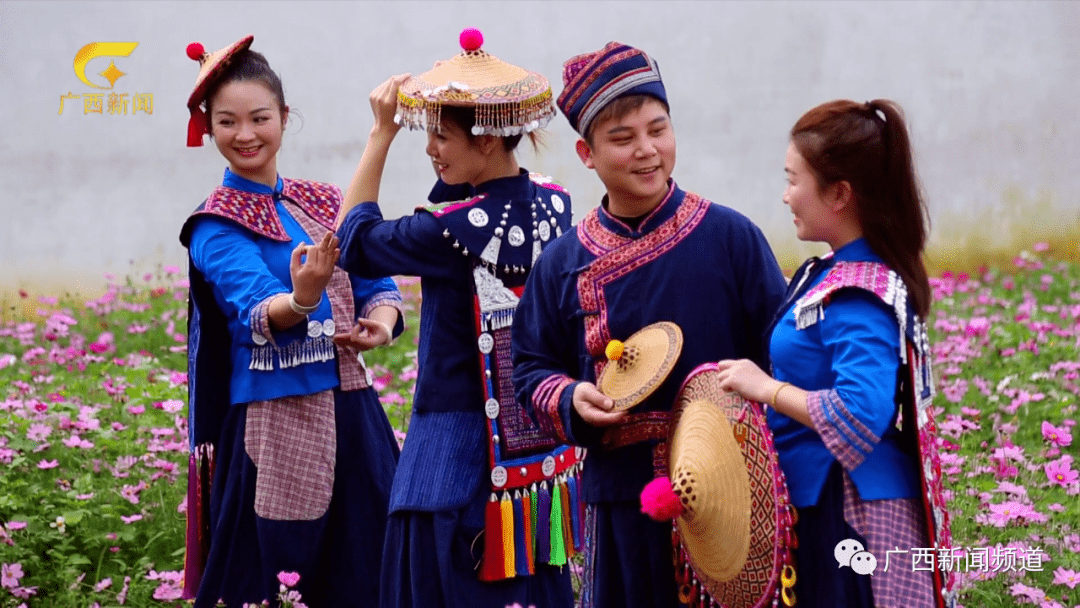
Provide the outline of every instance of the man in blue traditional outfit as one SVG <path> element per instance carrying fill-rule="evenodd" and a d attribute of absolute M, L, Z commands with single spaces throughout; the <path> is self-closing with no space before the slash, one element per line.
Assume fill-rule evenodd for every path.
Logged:
<path fill-rule="evenodd" d="M 680 600 L 672 560 L 672 524 L 654 522 L 639 511 L 639 494 L 658 468 L 666 466 L 666 454 L 654 449 L 667 435 L 669 413 L 683 379 L 699 364 L 734 357 L 764 361 L 763 333 L 782 299 L 786 282 L 760 229 L 739 213 L 679 188 L 670 177 L 675 161 L 675 139 L 665 91 L 656 62 L 640 50 L 613 41 L 599 51 L 574 57 L 564 64 L 564 87 L 557 104 L 581 138 L 575 146 L 584 165 L 596 172 L 608 191 L 600 206 L 591 210 L 576 227 L 543 251 L 529 278 L 512 327 L 514 382 L 517 395 L 547 432 L 567 443 L 590 448 L 582 477 L 582 495 L 587 504 L 584 606 L 677 606 Z M 639 329 L 662 320 L 680 325 L 684 338 L 681 356 L 667 380 L 644 402 L 628 413 L 612 411 L 613 402 L 593 384 L 605 363 L 604 348 L 613 339 L 624 340 Z"/>

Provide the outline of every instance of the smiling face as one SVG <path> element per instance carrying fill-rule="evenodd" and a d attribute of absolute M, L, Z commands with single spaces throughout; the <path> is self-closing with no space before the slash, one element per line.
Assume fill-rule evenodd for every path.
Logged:
<path fill-rule="evenodd" d="M 788 184 L 784 192 L 783 201 L 795 216 L 794 220 L 798 239 L 805 241 L 826 241 L 832 243 L 839 219 L 832 207 L 832 187 L 822 190 L 814 173 L 795 145 L 791 144 L 788 148 L 785 163 L 785 171 Z"/>
<path fill-rule="evenodd" d="M 585 166 L 594 170 L 606 187 L 609 199 L 609 212 L 624 217 L 637 217 L 654 209 L 668 193 L 668 182 L 676 161 L 676 145 L 674 132 L 668 112 L 661 102 L 650 97 L 641 106 L 622 115 L 603 120 L 592 127 L 591 144 L 583 140 L 578 140 L 577 151 Z"/>
<path fill-rule="evenodd" d="M 230 169 L 235 173 L 250 180 L 274 187 L 277 178 L 276 155 L 280 147 L 288 111 L 266 85 L 256 80 L 238 80 L 222 85 L 211 100 L 211 132 L 218 149 L 230 164 Z"/>
<path fill-rule="evenodd" d="M 451 121 L 443 121 L 438 132 L 428 132 L 428 144 L 425 150 L 431 159 L 437 176 L 448 184 L 456 184 L 469 183 L 475 186 L 488 180 L 488 156 L 483 152 L 481 139 L 488 136 L 482 136 L 471 139 L 461 127 Z"/>

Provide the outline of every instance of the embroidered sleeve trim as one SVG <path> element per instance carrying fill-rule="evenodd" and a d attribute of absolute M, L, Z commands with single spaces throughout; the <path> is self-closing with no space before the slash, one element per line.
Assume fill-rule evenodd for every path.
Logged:
<path fill-rule="evenodd" d="M 373 310 L 380 306 L 391 306 L 398 310 L 400 314 L 404 312 L 402 298 L 399 292 L 393 291 L 387 291 L 374 294 L 367 301 L 359 313 L 359 317 L 368 318 Z"/>
<path fill-rule="evenodd" d="M 252 329 L 253 337 L 257 345 L 262 346 L 259 342 L 263 341 L 273 347 L 276 347 L 270 324 L 269 311 L 270 302 L 283 294 L 275 294 L 264 299 L 252 307 L 249 318 L 249 323 Z M 256 339 L 255 336 L 259 336 L 262 340 Z"/>
<path fill-rule="evenodd" d="M 812 423 L 828 449 L 846 470 L 855 470 L 873 450 L 880 439 L 852 414 L 834 389 L 825 390 L 810 392 L 807 399 L 807 406 Z"/>
<path fill-rule="evenodd" d="M 574 380 L 565 375 L 557 374 L 548 377 L 539 384 L 533 394 L 532 401 L 540 427 L 546 433 L 554 436 L 564 443 L 569 441 L 563 422 L 559 406 L 563 392 L 569 386 L 573 384 Z"/>

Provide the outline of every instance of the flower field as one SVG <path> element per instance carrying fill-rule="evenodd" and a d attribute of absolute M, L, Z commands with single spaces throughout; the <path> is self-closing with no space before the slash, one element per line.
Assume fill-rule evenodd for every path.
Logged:
<path fill-rule="evenodd" d="M 106 292 L 98 299 L 19 293 L 5 299 L 0 324 L 0 607 L 178 606 L 183 558 L 187 459 L 186 398 L 186 280 L 177 268 L 166 267 L 155 273 L 119 281 L 106 276 Z M 962 605 L 994 608 L 1022 604 L 1070 608 L 1080 606 L 1080 463 L 1073 460 L 1080 442 L 1075 426 L 1080 385 L 1080 265 L 1056 260 L 1038 244 L 1009 266 L 968 275 L 947 273 L 932 280 L 936 304 L 930 322 L 938 389 L 936 401 L 953 526 L 954 551 L 936 552 L 906 548 L 891 557 L 890 567 L 917 567 L 934 558 L 960 575 Z M 415 370 L 418 286 L 413 279 L 401 279 L 408 306 L 408 332 L 391 347 L 367 354 L 385 407 L 400 440 L 404 441 Z"/>

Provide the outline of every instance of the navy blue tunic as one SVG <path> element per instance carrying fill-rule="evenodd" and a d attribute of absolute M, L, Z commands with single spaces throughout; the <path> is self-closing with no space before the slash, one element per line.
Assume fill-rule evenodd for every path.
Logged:
<path fill-rule="evenodd" d="M 646 432 L 635 438 L 630 421 L 662 421 L 671 408 L 683 379 L 698 365 L 723 359 L 748 358 L 762 364 L 765 357 L 764 332 L 784 296 L 785 280 L 761 231 L 743 215 L 678 188 L 672 181 L 669 196 L 634 229 L 608 213 L 602 206 L 589 212 L 576 229 L 545 250 L 529 278 L 513 325 L 514 382 L 518 397 L 537 418 L 540 425 L 571 444 L 589 447 L 582 478 L 582 492 L 590 510 L 587 535 L 586 606 L 675 606 L 677 601 L 672 570 L 670 523 L 656 523 L 639 513 L 639 494 L 654 475 L 653 439 Z M 629 445 L 608 450 L 601 445 L 612 436 L 584 423 L 571 405 L 573 391 L 579 381 L 594 382 L 608 340 L 624 340 L 642 327 L 660 321 L 672 321 L 681 327 L 685 344 L 673 372 L 652 396 L 634 409 L 622 431 Z"/>
<path fill-rule="evenodd" d="M 556 608 L 573 605 L 573 596 L 568 571 L 538 564 L 536 574 L 493 583 L 480 583 L 476 569 L 483 546 L 484 505 L 489 497 L 486 422 L 474 317 L 473 268 L 489 243 L 505 211 L 504 241 L 498 255 L 498 275 L 509 288 L 523 283 L 532 264 L 532 244 L 554 240 L 553 232 L 546 240 L 535 235 L 531 207 L 538 200 L 554 211 L 560 231 L 569 227 L 569 195 L 548 178 L 522 171 L 519 176 L 496 179 L 476 186 L 436 184 L 429 200 L 443 204 L 394 220 L 385 220 L 377 203 L 365 201 L 350 211 L 338 231 L 342 254 L 339 266 L 361 276 L 407 275 L 421 277 L 420 341 L 418 351 L 418 373 L 409 428 L 392 491 L 383 569 L 382 607 L 503 607 L 515 603 Z"/>

